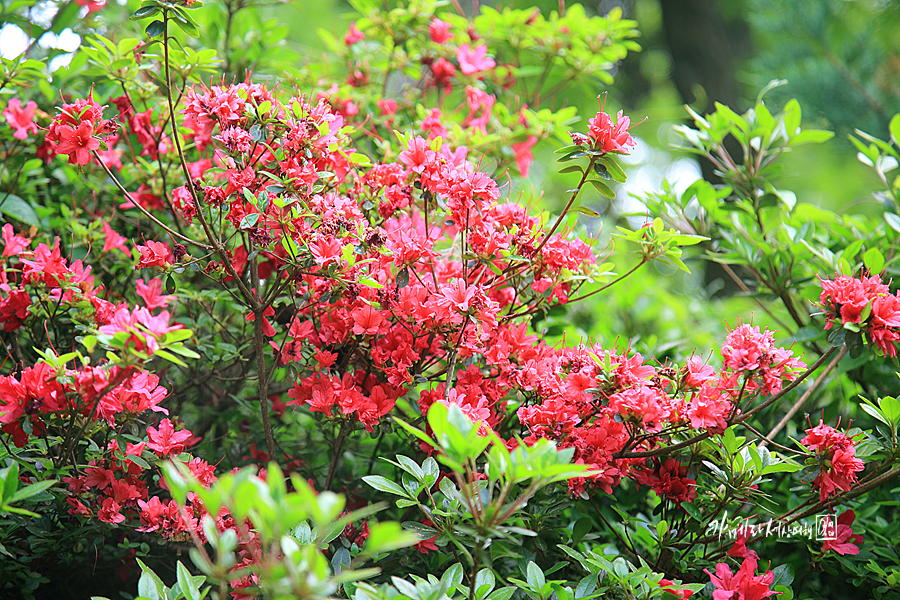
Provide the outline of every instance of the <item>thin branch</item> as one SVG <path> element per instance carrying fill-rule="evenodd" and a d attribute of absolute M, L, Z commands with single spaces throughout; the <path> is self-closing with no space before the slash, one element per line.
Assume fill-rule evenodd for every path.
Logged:
<path fill-rule="evenodd" d="M 825 368 L 815 381 L 802 395 L 768 434 L 765 439 L 759 446 L 763 446 L 777 435 L 799 410 L 812 394 L 822 383 L 831 371 L 836 367 L 839 362 L 848 352 L 848 347 L 844 346 Z"/>
<path fill-rule="evenodd" d="M 164 224 L 141 205 L 119 181 L 101 159 L 96 151 L 91 151 L 95 158 L 116 186 L 134 206 L 140 210 L 147 218 L 165 230 L 168 234 L 185 242 L 206 250 L 212 250 L 213 247 L 183 235 Z"/>
<path fill-rule="evenodd" d="M 729 276 L 732 280 L 743 292 L 754 300 L 758 306 L 772 318 L 774 322 L 778 324 L 785 332 L 790 332 L 790 328 L 773 313 L 769 307 L 760 301 L 757 297 L 753 296 L 753 293 L 731 268 L 728 264 L 717 262 Z"/>

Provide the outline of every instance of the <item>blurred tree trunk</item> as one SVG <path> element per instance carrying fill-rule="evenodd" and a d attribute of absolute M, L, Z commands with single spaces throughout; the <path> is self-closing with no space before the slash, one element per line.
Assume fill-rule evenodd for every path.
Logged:
<path fill-rule="evenodd" d="M 698 84 L 706 97 L 708 110 L 717 102 L 728 105 L 738 110 L 743 103 L 740 87 L 736 77 L 736 66 L 751 50 L 749 25 L 741 18 L 726 18 L 723 14 L 719 0 L 659 0 L 662 11 L 662 35 L 673 61 L 672 80 L 685 103 L 691 104 L 703 98 L 697 98 Z"/>
<path fill-rule="evenodd" d="M 739 62 L 751 52 L 750 26 L 739 16 L 725 17 L 719 0 L 659 0 L 662 11 L 662 38 L 672 58 L 671 78 L 685 104 L 698 104 L 698 110 L 713 111 L 715 101 L 728 106 L 740 112 L 746 107 L 736 73 Z M 738 292 L 739 288 L 718 264 L 707 261 L 703 280 L 708 287 L 719 279 L 721 284 L 715 295 L 730 295 Z M 700 166 L 704 179 L 715 183 L 720 180 L 714 173 L 714 167 L 708 160 L 700 158 Z M 733 157 L 740 158 L 740 147 L 735 143 L 732 147 L 726 139 L 726 146 Z"/>

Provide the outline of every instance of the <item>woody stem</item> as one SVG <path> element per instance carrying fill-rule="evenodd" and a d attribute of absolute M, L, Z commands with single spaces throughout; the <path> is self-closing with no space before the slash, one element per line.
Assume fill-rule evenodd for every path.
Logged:
<path fill-rule="evenodd" d="M 567 204 L 548 233 L 543 238 L 541 242 L 535 251 L 535 256 L 539 255 L 540 251 L 550 238 L 556 231 L 561 224 L 584 185 L 588 178 L 597 158 L 592 155 L 590 161 L 584 172 L 582 178 L 577 187 L 573 190 L 570 198 Z"/>
<path fill-rule="evenodd" d="M 171 75 L 170 70 L 168 25 L 169 13 L 167 8 L 164 12 L 163 42 L 166 91 L 173 137 L 178 156 L 186 179 L 186 187 L 190 193 L 196 209 L 196 214 L 207 237 L 216 253 L 220 256 L 222 263 L 237 285 L 248 306 L 255 309 L 259 303 L 247 288 L 246 284 L 235 271 L 231 263 L 227 250 L 218 238 L 213 233 L 205 217 L 199 195 L 196 189 L 188 167 L 180 140 L 175 115 L 174 103 L 171 90 Z"/>
<path fill-rule="evenodd" d="M 264 313 L 266 309 L 265 304 L 254 299 L 254 306 L 252 310 L 254 315 L 254 342 L 257 370 L 258 396 L 260 404 L 261 417 L 268 452 L 270 460 L 275 460 L 276 454 L 276 449 L 273 432 L 269 415 L 268 388 L 268 379 L 265 364 L 265 356 L 266 344 L 263 329 L 265 321 Z M 261 297 L 259 270 L 257 257 L 252 259 L 250 266 L 252 280 L 256 293 Z"/>

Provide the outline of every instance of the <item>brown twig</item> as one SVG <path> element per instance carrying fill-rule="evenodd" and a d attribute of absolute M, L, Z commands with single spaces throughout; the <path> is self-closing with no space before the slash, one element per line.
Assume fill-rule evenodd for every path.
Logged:
<path fill-rule="evenodd" d="M 831 371 L 836 367 L 839 362 L 848 352 L 848 347 L 844 346 L 825 368 L 815 381 L 801 396 L 769 433 L 761 443 L 760 446 L 765 446 L 767 442 L 773 439 L 793 417 L 812 394 L 822 383 Z"/>

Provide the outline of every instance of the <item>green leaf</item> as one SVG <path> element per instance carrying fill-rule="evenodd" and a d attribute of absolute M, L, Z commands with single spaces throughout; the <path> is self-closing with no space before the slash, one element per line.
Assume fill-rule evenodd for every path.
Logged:
<path fill-rule="evenodd" d="M 150 464 L 145 460 L 139 456 L 135 455 L 127 455 L 125 459 L 145 469 L 150 469 Z"/>
<path fill-rule="evenodd" d="M 565 146 L 554 151 L 555 154 L 565 154 L 576 151 L 580 150 L 582 146 L 572 145 L 568 145 L 570 146 Z"/>
<path fill-rule="evenodd" d="M 786 462 L 782 462 L 778 463 L 774 463 L 764 467 L 759 473 L 759 475 L 765 475 L 777 472 L 782 472 L 791 473 L 800 470 L 800 465 Z"/>
<path fill-rule="evenodd" d="M 897 146 L 900 146 L 900 113 L 893 116 L 890 122 L 889 127 L 890 134 L 893 141 Z"/>
<path fill-rule="evenodd" d="M 200 600 L 201 597 L 200 592 L 192 576 L 185 566 L 179 560 L 177 563 L 177 581 L 180 588 L 186 599 L 187 600 Z"/>
<path fill-rule="evenodd" d="M 402 288 L 407 286 L 409 282 L 409 271 L 407 267 L 405 267 L 397 274 L 396 284 L 398 288 Z"/>
<path fill-rule="evenodd" d="M 879 401 L 881 409 L 884 415 L 890 422 L 890 424 L 895 425 L 900 421 L 900 401 L 890 396 L 886 396 Z"/>
<path fill-rule="evenodd" d="M 154 355 L 165 359 L 175 364 L 186 368 L 188 365 L 181 360 L 176 356 L 165 350 L 157 350 Z"/>
<path fill-rule="evenodd" d="M 526 571 L 527 581 L 529 586 L 538 591 L 542 589 L 545 583 L 545 579 L 543 571 L 532 561 L 530 561 L 527 566 Z"/>
<path fill-rule="evenodd" d="M 151 38 L 161 36 L 165 31 L 165 24 L 161 20 L 157 20 L 152 22 L 146 27 L 145 32 L 147 36 Z"/>
<path fill-rule="evenodd" d="M 160 7 L 154 4 L 152 5 L 148 5 L 142 6 L 132 14 L 129 18 L 131 20 L 137 20 L 145 18 L 154 15 L 160 11 Z"/>
<path fill-rule="evenodd" d="M 197 359 L 201 358 L 199 354 L 192 350 L 179 343 L 174 345 L 168 346 L 167 350 L 174 353 L 184 357 L 193 359 Z"/>
<path fill-rule="evenodd" d="M 199 36 L 199 27 L 196 21 L 185 11 L 176 7 L 172 9 L 172 17 L 175 22 L 184 32 L 193 37 Z"/>
<path fill-rule="evenodd" d="M 613 179 L 610 173 L 606 165 L 601 162 L 594 162 L 594 170 L 602 179 L 607 180 Z"/>
<path fill-rule="evenodd" d="M 507 587 L 500 588 L 492 592 L 488 597 L 489 600 L 508 600 L 512 597 L 516 590 L 516 588 L 512 586 L 505 586 Z"/>
<path fill-rule="evenodd" d="M 33 208 L 25 201 L 21 198 L 13 194 L 9 194 L 4 201 L 0 197 L 0 212 L 12 218 L 30 225 L 39 226 L 41 225 L 39 218 Z"/>
<path fill-rule="evenodd" d="M 401 496 L 408 496 L 405 490 L 398 484 L 379 475 L 373 475 L 369 476 L 364 476 L 362 479 L 370 486 L 380 491 Z"/>
<path fill-rule="evenodd" d="M 871 404 L 861 404 L 860 407 L 863 411 L 881 422 L 889 425 L 890 423 L 885 415 L 883 415 L 881 410 L 875 406 Z"/>
<path fill-rule="evenodd" d="M 188 329 L 179 329 L 167 333 L 163 336 L 164 342 L 168 344 L 182 341 L 190 338 L 193 334 L 192 330 Z"/>
<path fill-rule="evenodd" d="M 596 218 L 602 216 L 598 212 L 584 206 L 576 206 L 571 209 L 580 213 L 590 217 Z"/>
<path fill-rule="evenodd" d="M 715 102 L 716 112 L 735 125 L 743 132 L 746 133 L 749 128 L 745 119 L 733 111 L 728 106 Z"/>
<path fill-rule="evenodd" d="M 884 215 L 885 220 L 888 226 L 895 230 L 895 231 L 900 232 L 900 216 L 892 213 L 885 212 Z"/>
<path fill-rule="evenodd" d="M 598 162 L 606 167 L 611 178 L 618 183 L 626 183 L 626 174 L 620 165 L 610 156 L 603 156 Z"/>
<path fill-rule="evenodd" d="M 417 544 L 421 541 L 417 535 L 409 531 L 404 530 L 399 523 L 392 521 L 378 523 L 370 526 L 370 533 L 366 543 L 365 549 L 371 553 L 376 553 L 385 552 Z"/>
<path fill-rule="evenodd" d="M 174 294 L 177 288 L 174 279 L 171 274 L 167 274 L 165 284 L 165 290 L 167 294 Z"/>
<path fill-rule="evenodd" d="M 667 521 L 663 520 L 657 523 L 656 528 L 658 539 L 661 540 L 665 537 L 669 529 Z"/>
<path fill-rule="evenodd" d="M 152 600 L 166 600 L 165 586 L 160 578 L 148 567 L 140 559 L 136 559 L 142 571 L 138 586 L 138 594 Z"/>
<path fill-rule="evenodd" d="M 573 526 L 572 535 L 572 543 L 576 544 L 593 528 L 593 523 L 590 517 L 584 516 L 577 520 Z"/>
<path fill-rule="evenodd" d="M 790 145 L 793 146 L 811 143 L 816 144 L 823 143 L 834 137 L 834 133 L 830 131 L 824 130 L 805 129 L 791 139 Z"/>
<path fill-rule="evenodd" d="M 47 480 L 34 483 L 16 492 L 9 500 L 10 503 L 18 502 L 38 494 L 53 486 L 58 481 L 52 480 Z"/>
<path fill-rule="evenodd" d="M 19 483 L 19 466 L 17 462 L 13 462 L 6 470 L 4 482 L 1 492 L 0 499 L 6 499 L 8 503 L 17 491 Z"/>
<path fill-rule="evenodd" d="M 0 504 L 0 513 L 6 512 L 28 516 L 34 518 L 39 518 L 40 516 L 38 514 L 28 510 L 7 505 Z"/>
<path fill-rule="evenodd" d="M 260 213 L 253 213 L 241 218 L 239 229 L 247 229 L 252 228 L 256 224 L 260 217 Z"/>
<path fill-rule="evenodd" d="M 373 279 L 369 277 L 363 276 L 358 279 L 359 284 L 378 289 L 384 288 L 384 285 Z"/>
<path fill-rule="evenodd" d="M 865 265 L 872 275 L 881 273 L 884 267 L 885 261 L 883 254 L 876 248 L 872 247 L 865 252 L 863 259 Z"/>
<path fill-rule="evenodd" d="M 598 180 L 588 180 L 597 190 L 600 194 L 608 198 L 615 198 L 616 194 L 608 185 Z"/>
<path fill-rule="evenodd" d="M 784 112 L 784 121 L 786 130 L 789 137 L 792 138 L 796 136 L 801 122 L 801 108 L 799 103 L 796 99 L 792 99 L 785 105 Z"/>

